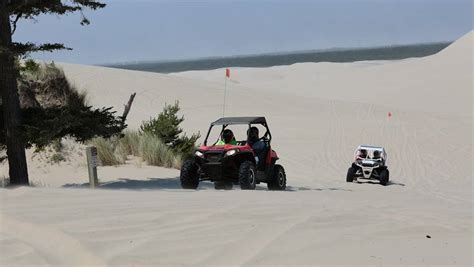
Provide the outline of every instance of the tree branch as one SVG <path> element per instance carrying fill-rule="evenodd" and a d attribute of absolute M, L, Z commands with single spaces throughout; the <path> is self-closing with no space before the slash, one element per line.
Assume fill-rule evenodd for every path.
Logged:
<path fill-rule="evenodd" d="M 28 55 L 29 53 L 36 52 L 52 52 L 56 50 L 72 50 L 72 48 L 66 47 L 65 48 L 64 44 L 58 43 L 49 43 L 38 45 L 30 42 L 24 43 L 15 43 L 17 42 L 13 43 L 11 47 L 6 49 L 4 48 L 2 49 L 9 53 L 12 53 L 13 55 L 22 56 Z"/>
<path fill-rule="evenodd" d="M 21 12 L 19 12 L 16 16 L 12 23 L 12 30 L 11 34 L 12 36 L 15 32 L 17 27 L 17 23 L 22 16 L 24 14 Z"/>
<path fill-rule="evenodd" d="M 128 102 L 125 106 L 125 107 L 122 117 L 121 117 L 123 122 L 125 123 L 127 117 L 129 112 L 134 99 L 136 95 L 136 93 L 133 93 L 130 97 Z"/>

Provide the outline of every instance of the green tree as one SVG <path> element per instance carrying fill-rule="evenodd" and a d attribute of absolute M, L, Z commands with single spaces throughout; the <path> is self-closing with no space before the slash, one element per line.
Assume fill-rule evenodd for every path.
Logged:
<path fill-rule="evenodd" d="M 178 100 L 172 105 L 166 104 L 162 112 L 155 118 L 150 118 L 150 120 L 144 122 L 140 127 L 140 131 L 143 132 L 149 133 L 158 137 L 168 146 L 174 151 L 185 156 L 189 154 L 194 149 L 195 143 L 200 136 L 199 132 L 189 137 L 184 134 L 182 134 L 183 130 L 179 125 L 184 121 L 184 116 L 179 117 L 177 114 L 180 109 Z"/>
<path fill-rule="evenodd" d="M 32 52 L 45 51 L 52 51 L 60 49 L 70 49 L 59 43 L 55 43 L 35 44 L 31 42 L 20 43 L 11 41 L 16 30 L 19 19 L 33 19 L 42 14 L 46 14 L 65 15 L 70 13 L 79 12 L 83 14 L 82 11 L 87 8 L 94 10 L 105 7 L 105 4 L 91 0 L 71 0 L 67 1 L 55 0 L 0 0 L 0 75 L 1 101 L 3 107 L 4 129 L 4 135 L 7 151 L 7 156 L 9 160 L 9 169 L 10 183 L 16 185 L 28 185 L 29 183 L 26 158 L 25 153 L 25 139 L 22 134 L 22 118 L 17 84 L 18 70 L 15 66 L 15 60 L 19 57 L 25 57 Z M 85 25 L 90 23 L 83 15 L 80 24 Z"/>

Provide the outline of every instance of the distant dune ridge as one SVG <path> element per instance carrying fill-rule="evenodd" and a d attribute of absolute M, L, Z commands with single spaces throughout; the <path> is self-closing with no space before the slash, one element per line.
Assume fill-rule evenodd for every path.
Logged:
<path fill-rule="evenodd" d="M 148 166 L 134 159 L 124 166 L 99 168 L 99 176 L 105 190 L 76 189 L 88 181 L 82 151 L 76 147 L 68 162 L 52 165 L 29 157 L 30 179 L 47 188 L 1 189 L 0 265 L 79 264 L 104 265 L 248 265 L 415 265 L 472 266 L 472 191 L 473 160 L 472 156 L 473 50 L 474 33 L 470 32 L 435 55 L 394 61 L 368 61 L 349 63 L 304 63 L 266 68 L 231 68 L 231 78 L 228 82 L 226 116 L 266 115 L 274 139 L 272 144 L 287 172 L 289 190 L 285 192 L 269 192 L 263 184 L 255 191 L 215 191 L 211 183 L 202 183 L 198 191 L 181 191 L 177 178 L 179 171 Z M 185 117 L 184 130 L 189 133 L 207 131 L 209 123 L 222 115 L 225 69 L 164 74 L 60 63 L 69 79 L 80 89 L 87 90 L 90 103 L 97 106 L 114 106 L 120 113 L 131 92 L 138 92 L 127 122 L 131 128 L 137 128 L 141 121 L 157 114 L 165 104 L 179 100 Z M 345 183 L 345 174 L 353 158 L 354 149 L 360 144 L 383 145 L 387 150 L 392 185 L 384 187 L 369 183 Z M 2 165 L 0 175 L 7 173 Z"/>
<path fill-rule="evenodd" d="M 197 59 L 156 62 L 139 62 L 110 64 L 104 66 L 114 67 L 124 69 L 146 71 L 162 73 L 180 72 L 194 70 L 211 70 L 230 66 L 235 67 L 263 67 L 287 65 L 305 62 L 335 62 L 339 63 L 372 60 L 392 60 L 416 57 L 422 57 L 432 55 L 447 47 L 451 42 L 440 42 L 438 43 L 403 45 L 398 45 L 382 47 L 364 48 L 348 48 L 307 51 L 288 52 L 238 56 L 224 57 L 214 57 Z"/>

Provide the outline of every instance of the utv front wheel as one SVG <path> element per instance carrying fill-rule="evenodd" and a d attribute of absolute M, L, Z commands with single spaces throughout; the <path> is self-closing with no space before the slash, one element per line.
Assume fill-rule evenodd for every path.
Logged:
<path fill-rule="evenodd" d="M 380 174 L 379 180 L 381 185 L 386 186 L 388 184 L 389 180 L 389 170 L 387 169 L 385 169 L 381 171 Z"/>
<path fill-rule="evenodd" d="M 181 168 L 180 179 L 181 185 L 183 189 L 197 189 L 199 183 L 198 170 L 198 166 L 195 164 L 194 160 L 186 160 L 183 164 Z"/>
<path fill-rule="evenodd" d="M 284 168 L 280 165 L 275 165 L 273 171 L 272 176 L 270 182 L 267 183 L 268 190 L 272 190 L 283 191 L 286 189 L 286 174 Z"/>
<path fill-rule="evenodd" d="M 355 171 L 353 167 L 350 167 L 348 170 L 346 178 L 346 182 L 353 182 L 355 177 Z"/>
<path fill-rule="evenodd" d="M 239 183 L 242 190 L 254 190 L 256 187 L 256 170 L 255 165 L 253 162 L 249 161 L 245 161 L 240 165 L 239 170 Z"/>

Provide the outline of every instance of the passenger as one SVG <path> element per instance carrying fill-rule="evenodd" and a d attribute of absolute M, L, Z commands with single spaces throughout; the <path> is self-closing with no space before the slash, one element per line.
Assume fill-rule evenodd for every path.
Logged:
<path fill-rule="evenodd" d="M 382 161 L 381 154 L 381 152 L 377 150 L 376 149 L 373 153 L 373 159 L 378 161 Z"/>
<path fill-rule="evenodd" d="M 222 138 L 215 144 L 218 145 L 225 145 L 223 144 L 237 145 L 237 143 L 233 133 L 230 129 L 225 129 L 222 134 Z"/>
<path fill-rule="evenodd" d="M 248 131 L 248 143 L 252 148 L 256 154 L 258 154 L 264 150 L 266 145 L 259 137 L 259 130 L 257 127 L 253 126 Z"/>

